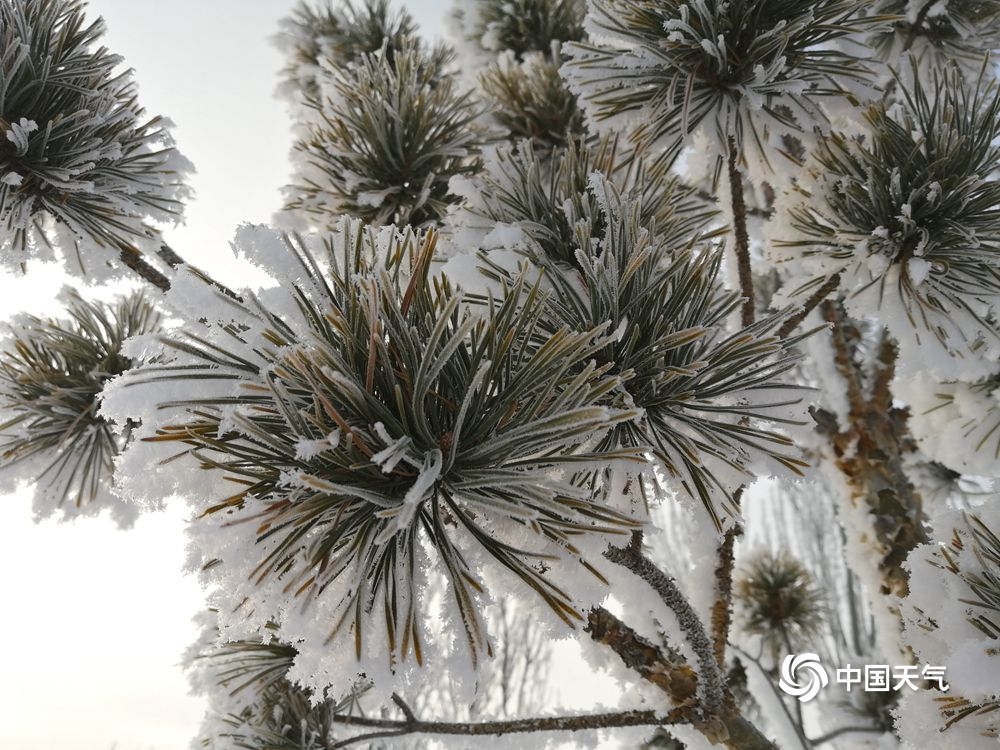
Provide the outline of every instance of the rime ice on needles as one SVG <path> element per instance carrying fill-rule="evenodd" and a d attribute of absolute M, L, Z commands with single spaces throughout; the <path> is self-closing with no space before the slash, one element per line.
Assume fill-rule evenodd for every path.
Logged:
<path fill-rule="evenodd" d="M 458 618 L 445 624 L 470 645 L 474 659 L 488 648 L 479 610 L 483 584 L 475 561 L 507 570 L 569 624 L 581 617 L 570 593 L 576 583 L 545 575 L 555 559 L 568 559 L 584 576 L 591 567 L 575 538 L 621 532 L 636 522 L 595 499 L 593 486 L 574 479 L 577 473 L 611 459 L 635 458 L 634 451 L 594 451 L 599 437 L 640 412 L 604 403 L 622 382 L 593 360 L 608 340 L 602 329 L 544 331 L 546 307 L 538 289 L 517 280 L 503 297 L 470 310 L 446 279 L 428 277 L 435 234 L 394 233 L 390 243 L 378 241 L 385 234 L 345 221 L 333 236 L 288 242 L 278 271 L 286 281 L 267 296 L 244 295 L 244 304 L 219 295 L 219 309 L 179 311 L 211 322 L 164 340 L 161 362 L 133 371 L 105 400 L 111 413 L 149 401 L 142 419 L 146 441 L 135 448 L 153 470 L 176 474 L 184 462 L 158 466 L 165 457 L 188 455 L 207 472 L 230 480 L 228 496 L 192 482 L 185 488 L 204 517 L 196 524 L 197 546 L 204 560 L 220 560 L 205 575 L 220 583 L 215 602 L 238 621 L 279 622 L 279 639 L 297 645 L 302 663 L 345 658 L 345 645 L 360 656 L 380 652 L 382 668 L 421 659 L 426 635 L 420 581 L 429 575 L 445 576 Z M 187 395 L 163 403 L 164 385 Z M 211 379 L 224 387 L 213 391 L 195 388 Z M 320 667 L 309 672 L 313 686 L 324 678 Z M 166 492 L 169 482 L 142 482 Z M 315 601 L 307 616 L 290 616 Z M 238 307 L 240 325 L 229 323 Z"/>
<path fill-rule="evenodd" d="M 454 76 L 445 71 L 451 55 L 441 46 L 429 49 L 415 39 L 407 39 L 391 54 L 387 43 L 376 53 L 361 56 L 354 66 L 324 68 L 304 133 L 292 149 L 296 171 L 285 208 L 302 213 L 311 225 L 330 230 L 345 212 L 370 223 L 419 225 L 439 220 L 455 200 L 447 184 L 452 177 L 477 171 L 480 138 L 472 124 L 478 113 L 470 93 L 460 93 Z"/>
<path fill-rule="evenodd" d="M 910 50 L 928 64 L 942 64 L 957 61 L 975 71 L 979 67 L 984 51 L 1000 48 L 1000 4 L 991 0 L 885 0 L 876 6 L 876 13 L 897 17 L 891 27 L 873 36 L 871 44 L 887 61 L 897 60 L 900 54 Z"/>
<path fill-rule="evenodd" d="M 969 86 L 955 68 L 925 81 L 914 72 L 915 84 L 900 87 L 899 102 L 870 104 L 865 116 L 869 133 L 852 137 L 831 132 L 818 146 L 799 194 L 788 198 L 788 221 L 798 237 L 776 234 L 781 248 L 776 258 L 792 267 L 789 289 L 804 295 L 835 273 L 839 273 L 849 309 L 855 316 L 877 315 L 902 345 L 904 365 L 919 346 L 921 363 L 940 374 L 961 373 L 981 377 L 991 368 L 976 361 L 994 357 L 1000 335 L 992 310 L 1000 295 L 1000 185 L 995 168 L 1000 154 L 1000 93 L 983 68 L 977 81 Z M 945 355 L 927 361 L 928 346 L 940 349 Z"/>
<path fill-rule="evenodd" d="M 563 147 L 573 138 L 584 134 L 583 118 L 575 96 L 569 90 L 559 72 L 561 58 L 555 53 L 551 59 L 539 53 L 527 53 L 521 61 L 516 60 L 512 53 L 506 52 L 481 76 L 480 83 L 484 97 L 490 105 L 489 110 L 496 121 L 509 131 L 512 140 L 529 139 L 540 147 Z"/>
<path fill-rule="evenodd" d="M 546 266 L 553 264 L 565 268 L 577 266 L 578 235 L 582 232 L 595 238 L 604 233 L 606 216 L 596 193 L 589 188 L 591 175 L 598 171 L 638 205 L 640 225 L 653 228 L 664 247 L 684 247 L 693 237 L 711 235 L 708 224 L 715 212 L 671 174 L 669 159 L 645 158 L 614 137 L 607 136 L 590 143 L 574 138 L 563 148 L 555 150 L 549 160 L 530 141 L 499 148 L 487 154 L 483 172 L 472 179 L 462 191 L 464 199 L 463 210 L 469 215 L 487 220 L 490 227 L 509 225 L 519 228 L 532 242 L 524 251 L 539 265 Z M 476 220 L 460 214 L 458 219 L 476 225 Z"/>
<path fill-rule="evenodd" d="M 297 652 L 294 647 L 276 642 L 240 641 L 217 643 L 218 631 L 215 612 L 206 612 L 203 619 L 203 636 L 186 654 L 187 669 L 194 689 L 208 699 L 207 713 L 193 747 L 204 747 L 213 750 L 325 750 L 335 741 L 333 715 L 347 711 L 368 686 L 364 683 L 343 686 L 344 698 L 337 700 L 315 700 L 311 692 L 289 682 L 288 673 Z"/>
<path fill-rule="evenodd" d="M 174 151 L 166 122 L 156 117 L 143 122 L 131 71 L 114 72 L 122 60 L 98 45 L 104 29 L 101 19 L 88 25 L 83 19 L 83 3 L 75 0 L 1 0 L 0 5 L 0 226 L 0 264 L 16 267 L 34 255 L 51 255 L 50 240 L 66 246 L 61 248 L 68 267 L 79 271 L 79 257 L 67 248 L 80 241 L 98 244 L 113 259 L 119 250 L 145 236 L 143 221 L 177 219 L 186 190 L 181 179 L 191 166 Z"/>
<path fill-rule="evenodd" d="M 130 337 L 158 330 L 159 315 L 142 295 L 137 294 L 112 304 L 90 303 L 71 292 L 66 292 L 69 318 L 64 320 L 44 320 L 25 315 L 10 323 L 0 356 L 0 472 L 5 484 L 29 481 L 35 483 L 35 511 L 41 517 L 60 509 L 66 517 L 95 513 L 109 506 L 122 525 L 131 522 L 134 512 L 110 493 L 113 461 L 127 442 L 131 427 L 125 424 L 118 431 L 98 414 L 98 400 L 107 381 L 129 369 L 131 361 L 122 351 L 123 342 Z"/>
<path fill-rule="evenodd" d="M 584 36 L 583 23 L 586 7 L 585 0 L 474 0 L 454 3 L 454 14 L 458 35 L 488 57 L 508 51 L 520 60 L 536 52 L 548 57 L 563 42 L 582 40 Z"/>
<path fill-rule="evenodd" d="M 935 536 L 943 542 L 918 547 L 908 561 L 911 594 L 903 603 L 906 626 L 903 638 L 921 662 L 947 666 L 946 681 L 949 685 L 947 692 L 924 691 L 906 694 L 898 713 L 902 739 L 919 746 L 929 732 L 945 726 L 950 746 L 981 750 L 994 748 L 1000 735 L 1000 691 L 1000 539 L 997 535 L 1000 522 L 996 495 L 992 495 L 975 511 L 950 511 L 934 519 Z"/>
<path fill-rule="evenodd" d="M 404 10 L 392 12 L 388 0 L 363 0 L 358 4 L 348 1 L 335 5 L 329 0 L 323 0 L 316 5 L 302 0 L 280 24 L 280 31 L 275 37 L 276 44 L 287 60 L 283 73 L 283 82 L 279 92 L 291 98 L 311 99 L 318 95 L 324 71 L 358 64 L 368 55 L 379 52 L 385 44 L 389 58 L 408 40 L 416 37 L 417 29 L 411 16 Z"/>
<path fill-rule="evenodd" d="M 801 392 L 781 380 L 794 364 L 793 339 L 780 339 L 772 333 L 783 318 L 774 316 L 735 333 L 726 333 L 726 318 L 739 304 L 739 298 L 718 285 L 719 251 L 688 241 L 672 247 L 669 221 L 660 235 L 641 225 L 642 201 L 619 196 L 611 184 L 594 173 L 584 205 L 593 203 L 598 234 L 590 235 L 594 227 L 583 221 L 573 222 L 575 258 L 571 269 L 557 256 L 548 258 L 536 248 L 532 257 L 550 272 L 547 277 L 556 291 L 553 302 L 558 322 L 582 330 L 605 324 L 616 334 L 601 350 L 597 359 L 622 376 L 625 401 L 644 410 L 641 420 L 620 423 L 604 443 L 609 446 L 634 448 L 653 456 L 655 466 L 688 495 L 702 503 L 716 527 L 722 527 L 724 516 L 734 512 L 733 492 L 755 472 L 767 473 L 766 464 L 796 472 L 806 464 L 797 456 L 790 439 L 774 428 L 800 419 Z M 679 211 L 676 220 L 682 227 L 693 218 Z"/>
<path fill-rule="evenodd" d="M 634 140 L 643 144 L 655 144 L 672 152 L 678 150 L 692 133 L 701 128 L 713 139 L 717 154 L 727 155 L 732 138 L 738 150 L 752 149 L 765 159 L 779 152 L 781 134 L 811 129 L 825 120 L 820 100 L 845 93 L 834 82 L 865 78 L 870 72 L 864 63 L 836 45 L 838 41 L 873 23 L 874 19 L 863 16 L 868 4 L 851 0 L 795 1 L 697 0 L 687 3 L 670 0 L 655 3 L 626 0 L 591 0 L 586 26 L 591 42 L 565 45 L 563 51 L 570 59 L 563 69 L 573 91 L 578 94 L 594 127 L 600 131 L 631 127 Z"/>

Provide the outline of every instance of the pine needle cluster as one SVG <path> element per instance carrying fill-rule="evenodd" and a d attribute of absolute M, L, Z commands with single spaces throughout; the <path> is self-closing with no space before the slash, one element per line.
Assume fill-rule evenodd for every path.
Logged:
<path fill-rule="evenodd" d="M 122 435 L 98 413 L 98 401 L 106 382 L 128 370 L 133 362 L 121 351 L 126 338 L 158 331 L 160 317 L 150 301 L 139 293 L 112 304 L 91 303 L 70 292 L 68 296 L 68 320 L 42 320 L 30 315 L 20 318 L 8 328 L 9 339 L 0 356 L 0 471 L 16 480 L 29 479 L 36 484 L 36 511 L 45 516 L 60 507 L 67 516 L 99 510 L 104 504 L 115 504 L 109 494 L 114 460 L 128 439 L 127 427 Z"/>
<path fill-rule="evenodd" d="M 765 646 L 773 656 L 795 652 L 799 648 L 810 645 L 810 639 L 818 633 L 824 623 L 825 613 L 824 597 L 813 578 L 801 563 L 786 553 L 776 553 L 768 551 L 760 554 L 750 561 L 736 583 L 736 595 L 745 615 L 744 627 L 747 633 L 760 636 Z"/>
<path fill-rule="evenodd" d="M 965 517 L 964 528 L 956 529 L 950 543 L 939 548 L 933 564 L 958 578 L 965 594 L 956 604 L 964 605 L 967 622 L 982 634 L 981 642 L 984 652 L 981 658 L 997 660 L 1000 652 L 1000 537 L 981 517 L 969 512 Z M 1000 708 L 1000 691 L 989 695 L 970 698 L 959 693 L 943 696 L 938 702 L 945 728 L 978 718 L 978 726 L 983 736 L 1000 737 L 1000 722 L 996 715 Z"/>
<path fill-rule="evenodd" d="M 989 0 L 950 0 L 943 2 L 904 0 L 886 0 L 877 7 L 880 14 L 897 17 L 892 29 L 875 36 L 872 46 L 888 60 L 900 52 L 911 51 L 920 56 L 930 51 L 936 62 L 947 63 L 958 59 L 977 64 L 985 51 L 1000 48 L 1000 4 Z"/>
<path fill-rule="evenodd" d="M 571 139 L 584 134 L 584 119 L 576 98 L 569 90 L 560 74 L 561 57 L 556 53 L 550 58 L 538 53 L 530 53 L 518 62 L 511 53 L 504 55 L 481 76 L 480 83 L 483 97 L 497 122 L 509 132 L 511 140 L 528 139 L 541 148 L 565 147 Z"/>
<path fill-rule="evenodd" d="M 731 138 L 737 150 L 755 149 L 767 160 L 769 138 L 825 120 L 818 103 L 826 97 L 845 94 L 832 80 L 850 81 L 865 78 L 870 72 L 865 63 L 834 44 L 881 19 L 865 16 L 866 4 L 852 0 L 763 0 L 636 2 L 629 0 L 593 0 L 590 5 L 592 35 L 599 33 L 601 41 L 566 45 L 564 52 L 571 58 L 564 70 L 573 91 L 579 95 L 594 125 L 600 130 L 617 130 L 625 118 L 637 124 L 632 135 L 638 143 L 677 151 L 698 128 L 704 128 L 722 155 L 729 154 Z"/>
<path fill-rule="evenodd" d="M 833 132 L 822 141 L 815 156 L 815 182 L 804 200 L 790 210 L 790 224 L 803 238 L 781 243 L 807 259 L 820 255 L 827 273 L 841 272 L 843 285 L 855 297 L 865 293 L 875 309 L 899 304 L 906 314 L 884 316 L 897 336 L 908 326 L 924 331 L 949 346 L 984 335 L 991 341 L 999 334 L 987 308 L 1000 299 L 1000 185 L 995 168 L 1000 155 L 1000 94 L 983 69 L 976 83 L 967 85 L 957 67 L 924 81 L 914 69 L 914 85 L 901 86 L 897 103 L 874 102 L 865 114 L 869 132 L 854 137 Z M 823 281 L 818 277 L 803 287 L 803 291 Z"/>
<path fill-rule="evenodd" d="M 510 51 L 519 61 L 534 53 L 539 53 L 545 56 L 552 54 L 553 43 L 581 40 L 584 36 L 583 24 L 586 8 L 585 0 L 474 0 L 456 8 L 466 39 L 489 53 L 495 54 Z"/>
<path fill-rule="evenodd" d="M 735 512 L 734 491 L 749 475 L 748 466 L 766 458 L 795 473 L 805 464 L 795 457 L 791 441 L 774 428 L 787 422 L 802 394 L 781 381 L 794 364 L 793 339 L 781 339 L 772 333 L 783 317 L 770 317 L 735 333 L 726 333 L 726 318 L 741 304 L 738 295 L 723 290 L 718 282 L 721 253 L 688 238 L 682 245 L 670 245 L 671 233 L 659 234 L 642 226 L 640 201 L 621 197 L 610 183 L 591 175 L 585 206 L 592 202 L 600 216 L 601 233 L 593 235 L 585 222 L 574 222 L 574 268 L 556 265 L 528 246 L 528 254 L 551 272 L 546 276 L 556 291 L 553 303 L 557 322 L 581 331 L 608 324 L 616 335 L 597 353 L 597 361 L 623 377 L 627 402 L 643 409 L 643 419 L 619 424 L 603 444 L 609 448 L 633 448 L 653 457 L 655 466 L 677 487 L 702 504 L 715 525 L 721 528 L 724 516 Z M 693 216 L 678 212 L 679 227 L 686 227 Z"/>
<path fill-rule="evenodd" d="M 349 1 L 335 5 L 328 1 L 318 6 L 302 0 L 281 23 L 280 31 L 274 40 L 286 58 L 282 88 L 288 93 L 311 99 L 319 94 L 321 71 L 351 66 L 364 60 L 366 56 L 379 52 L 385 46 L 385 53 L 390 62 L 398 49 L 417 35 L 417 28 L 410 14 L 404 10 L 393 11 L 388 0 L 364 0 L 359 4 Z"/>
<path fill-rule="evenodd" d="M 597 193 L 590 189 L 591 175 L 598 171 L 638 206 L 640 226 L 653 228 L 665 247 L 684 247 L 695 236 L 710 237 L 713 233 L 708 224 L 715 213 L 691 189 L 683 185 L 670 171 L 671 161 L 665 158 L 646 158 L 614 137 L 602 137 L 592 144 L 576 138 L 550 155 L 528 143 L 498 149 L 482 174 L 477 177 L 467 205 L 470 211 L 493 222 L 518 226 L 531 240 L 530 256 L 539 264 L 571 268 L 577 265 L 578 237 L 584 226 L 589 236 L 598 237 L 604 233 L 606 212 L 602 210 Z"/>
<path fill-rule="evenodd" d="M 375 53 L 362 56 L 353 66 L 332 69 L 321 79 L 319 96 L 308 104 L 312 109 L 304 136 L 295 144 L 293 157 L 299 166 L 286 208 L 302 211 L 316 227 L 331 229 L 342 214 L 349 214 L 373 224 L 421 225 L 438 221 L 456 199 L 448 190 L 451 177 L 474 173 L 480 167 L 477 155 L 481 137 L 472 125 L 479 112 L 469 92 L 461 93 L 454 77 L 446 71 L 452 55 L 441 45 L 430 49 L 414 39 L 406 39 L 391 56 L 386 43 Z"/>
<path fill-rule="evenodd" d="M 358 654 L 375 621 L 383 623 L 390 659 L 422 658 L 421 584 L 431 563 L 447 580 L 474 660 L 486 643 L 477 604 L 483 585 L 468 556 L 473 553 L 511 572 L 568 623 L 581 618 L 569 594 L 546 574 L 548 558 L 580 559 L 581 571 L 593 570 L 573 540 L 581 535 L 620 533 L 635 521 L 605 504 L 576 474 L 616 458 L 636 458 L 634 451 L 594 451 L 596 440 L 616 425 L 637 418 L 637 410 L 607 403 L 622 381 L 593 360 L 607 342 L 607 327 L 548 330 L 544 323 L 547 308 L 538 286 L 517 279 L 501 298 L 469 308 L 446 279 L 429 276 L 435 234 L 381 234 L 346 223 L 314 252 L 300 241 L 288 241 L 284 256 L 298 268 L 302 280 L 289 286 L 298 314 L 283 318 L 252 298 L 239 313 L 249 328 L 224 325 L 216 342 L 191 335 L 166 342 L 180 357 L 175 364 L 147 367 L 118 392 L 174 380 L 230 379 L 235 395 L 177 401 L 188 415 L 161 426 L 150 440 L 167 448 L 179 443 L 206 469 L 220 471 L 242 488 L 230 498 L 205 498 L 204 515 L 228 527 L 250 523 L 260 559 L 222 561 L 258 580 L 279 580 L 287 598 L 329 596 L 341 618 L 329 624 L 332 634 L 353 638 Z M 259 607 L 287 607 L 289 602 L 266 602 Z"/>
<path fill-rule="evenodd" d="M 21 263 L 35 252 L 35 245 L 54 239 L 50 230 L 63 229 L 61 237 L 71 246 L 82 237 L 112 249 L 126 246 L 145 234 L 142 222 L 147 219 L 166 220 L 178 216 L 186 192 L 181 180 L 190 165 L 174 151 L 166 122 L 156 117 L 143 122 L 144 113 L 136 101 L 136 87 L 130 71 L 115 72 L 121 60 L 98 45 L 104 30 L 103 21 L 85 22 L 82 2 L 61 0 L 1 0 L 0 7 L 0 168 L 0 252 L 5 263 Z"/>
<path fill-rule="evenodd" d="M 210 703 L 210 713 L 195 746 L 214 748 L 223 740 L 228 746 L 242 750 L 328 750 L 335 740 L 333 715 L 348 711 L 365 688 L 363 684 L 348 692 L 343 700 L 315 700 L 311 692 L 292 683 L 287 677 L 297 651 L 294 647 L 278 643 L 263 643 L 255 641 L 229 641 L 195 654 L 191 667 Z"/>

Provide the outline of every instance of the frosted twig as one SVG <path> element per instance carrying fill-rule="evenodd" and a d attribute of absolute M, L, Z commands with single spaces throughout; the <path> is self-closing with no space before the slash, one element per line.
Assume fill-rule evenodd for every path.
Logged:
<path fill-rule="evenodd" d="M 625 548 L 609 547 L 604 556 L 609 560 L 627 568 L 652 587 L 671 611 L 676 615 L 680 626 L 696 655 L 702 680 L 701 703 L 706 712 L 714 713 L 721 707 L 724 700 L 723 681 L 711 642 L 698 616 L 672 578 L 665 574 L 631 545 Z"/>
<path fill-rule="evenodd" d="M 242 298 L 226 285 L 218 281 L 200 269 L 191 265 L 171 247 L 165 242 L 161 241 L 158 253 L 159 257 L 173 269 L 176 270 L 180 265 L 185 265 L 208 283 L 215 287 L 225 295 L 236 301 L 242 301 Z"/>
<path fill-rule="evenodd" d="M 350 726 L 367 727 L 383 731 L 367 733 L 336 742 L 330 747 L 340 748 L 381 738 L 399 736 L 407 734 L 436 734 L 474 736 L 500 735 L 546 731 L 577 731 L 591 729 L 634 726 L 661 726 L 680 722 L 679 717 L 672 719 L 672 715 L 662 716 L 651 710 L 637 710 L 621 712 L 567 716 L 542 717 L 480 722 L 458 722 L 426 721 L 416 718 L 405 703 L 396 702 L 407 717 L 403 720 L 395 720 L 346 715 L 334 715 L 334 722 Z M 399 697 L 394 694 L 393 701 Z"/>

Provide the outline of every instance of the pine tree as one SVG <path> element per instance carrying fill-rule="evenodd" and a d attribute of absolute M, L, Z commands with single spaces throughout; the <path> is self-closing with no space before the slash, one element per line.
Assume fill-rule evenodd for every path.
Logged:
<path fill-rule="evenodd" d="M 597 730 L 644 747 L 927 747 L 990 748 L 1000 733 L 1000 508 L 992 482 L 1000 475 L 1000 149 L 1000 92 L 989 53 L 1000 41 L 996 3 L 713 0 L 475 0 L 454 9 L 454 49 L 421 41 L 411 16 L 381 0 L 300 4 L 277 38 L 287 60 L 280 92 L 291 112 L 293 176 L 276 227 L 242 227 L 234 244 L 275 282 L 262 290 L 230 289 L 161 243 L 156 223 L 180 212 L 186 163 L 174 150 L 162 119 L 143 124 L 130 74 L 120 74 L 79 0 L 0 0 L 0 250 L 5 266 L 25 271 L 29 258 L 56 259 L 91 282 L 125 271 L 153 293 L 67 295 L 65 320 L 22 316 L 8 324 L 0 353 L 0 471 L 8 485 L 34 479 L 38 511 L 135 513 L 179 495 L 194 509 L 190 549 L 212 605 L 190 659 L 194 683 L 211 698 L 198 746 L 216 749 L 394 747 L 432 735 L 460 747 L 472 736 L 518 734 L 526 745 L 556 732 Z M 535 692 L 548 639 L 569 635 L 628 688 L 617 710 L 554 716 Z M 886 690 L 844 689 L 841 666 L 898 665 Z"/>

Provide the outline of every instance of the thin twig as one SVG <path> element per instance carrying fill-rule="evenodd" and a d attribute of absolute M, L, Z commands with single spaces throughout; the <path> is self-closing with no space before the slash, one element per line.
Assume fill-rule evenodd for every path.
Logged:
<path fill-rule="evenodd" d="M 735 561 L 735 540 L 743 532 L 738 524 L 726 530 L 719 549 L 715 572 L 716 591 L 711 615 L 712 637 L 716 662 L 721 670 L 725 665 L 726 649 L 732 616 L 732 592 Z M 742 486 L 738 491 L 742 493 Z"/>
<path fill-rule="evenodd" d="M 185 260 L 180 256 L 165 242 L 161 241 L 158 253 L 161 259 L 165 262 L 172 268 L 176 268 L 181 265 L 185 264 Z"/>
<path fill-rule="evenodd" d="M 938 2 L 938 0 L 929 0 L 921 7 L 916 16 L 914 21 L 909 27 L 909 32 L 903 47 L 904 52 L 909 51 L 921 30 L 920 28 L 926 19 L 930 11 Z"/>
<path fill-rule="evenodd" d="M 652 710 L 639 710 L 609 713 L 532 718 L 478 722 L 458 722 L 426 721 L 416 718 L 407 707 L 408 717 L 403 720 L 396 720 L 345 715 L 334 715 L 333 721 L 345 725 L 377 729 L 382 731 L 364 734 L 337 742 L 331 747 L 340 748 L 384 737 L 397 736 L 405 734 L 438 734 L 472 736 L 499 736 L 507 734 L 549 731 L 578 731 L 592 729 L 635 726 L 661 726 L 679 722 Z"/>
<path fill-rule="evenodd" d="M 744 198 L 742 177 L 738 165 L 738 151 L 735 139 L 730 136 L 727 162 L 731 204 L 733 217 L 734 249 L 736 255 L 738 276 L 741 293 L 744 298 L 741 315 L 742 324 L 745 328 L 755 322 L 755 296 L 749 249 L 749 237 L 747 227 L 747 211 Z"/>
<path fill-rule="evenodd" d="M 875 727 L 853 726 L 845 726 L 833 730 L 817 738 L 809 740 L 815 746 L 825 743 L 834 739 L 841 735 L 853 732 L 882 734 L 886 731 Z"/>
<path fill-rule="evenodd" d="M 795 712 L 796 720 L 794 724 L 794 728 L 803 746 L 807 750 L 811 750 L 811 745 L 805 733 L 804 715 L 802 702 L 794 697 L 792 701 Z M 787 654 L 794 653 L 787 631 L 783 625 L 779 625 L 780 633 Z"/>
<path fill-rule="evenodd" d="M 814 309 L 839 287 L 841 279 L 841 273 L 837 272 L 823 283 L 805 302 L 800 310 L 785 321 L 777 331 L 777 335 L 781 338 L 787 338 L 795 329 L 808 315 Z"/>
<path fill-rule="evenodd" d="M 161 240 L 158 252 L 159 257 L 173 269 L 175 270 L 184 265 L 206 282 L 213 286 L 227 296 L 236 301 L 243 302 L 242 297 L 227 286 L 218 281 L 205 272 L 189 263 L 175 251 L 165 242 Z"/>
<path fill-rule="evenodd" d="M 751 216 L 763 219 L 771 219 L 774 213 L 773 209 L 768 209 L 751 206 L 746 206 L 746 216 Z M 698 198 L 711 203 L 718 203 L 718 198 L 712 193 L 706 190 L 698 190 L 694 193 Z"/>
<path fill-rule="evenodd" d="M 400 695 L 394 692 L 391 697 L 392 700 L 402 712 L 408 721 L 414 722 L 418 721 L 413 711 Z"/>
<path fill-rule="evenodd" d="M 804 750 L 810 750 L 807 738 L 803 735 L 801 727 L 797 726 L 796 718 L 791 713 L 786 703 L 783 695 L 775 685 L 775 681 L 773 675 L 761 664 L 760 660 L 754 657 L 738 646 L 734 646 L 734 649 L 740 653 L 745 659 L 756 667 L 766 678 L 764 682 L 770 689 L 781 708 L 784 715 L 788 722 L 793 728 Z"/>

